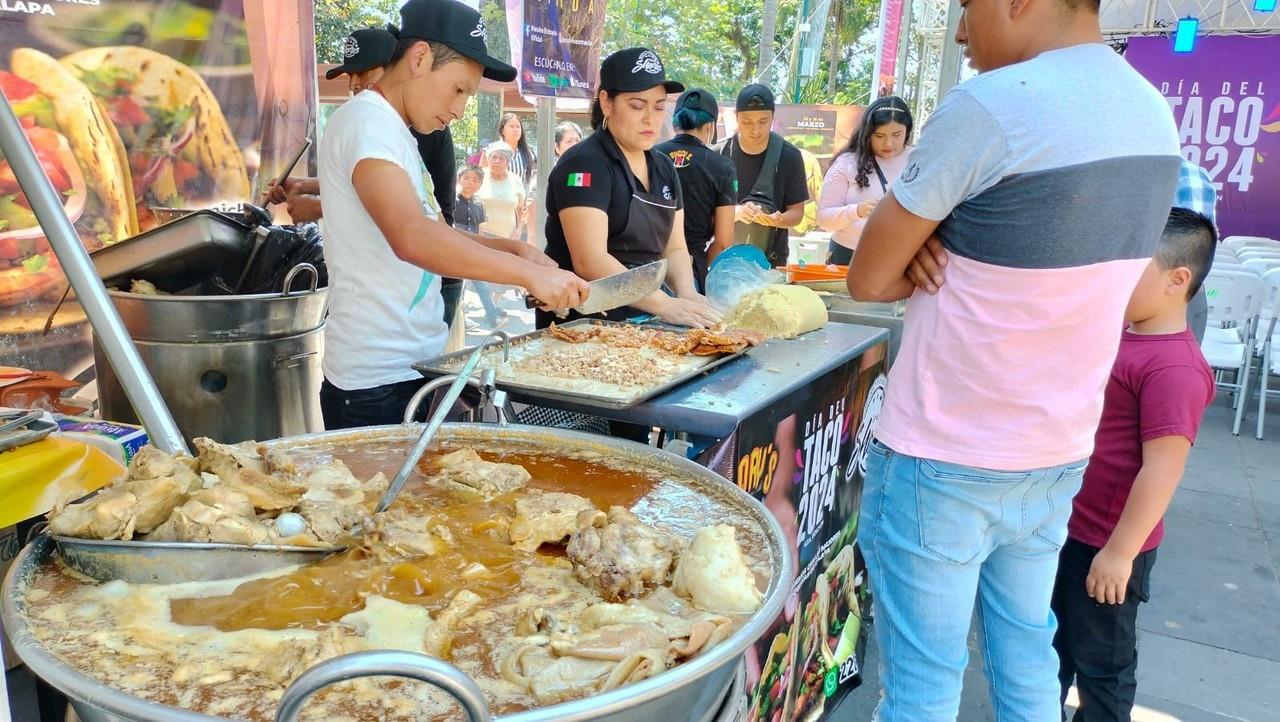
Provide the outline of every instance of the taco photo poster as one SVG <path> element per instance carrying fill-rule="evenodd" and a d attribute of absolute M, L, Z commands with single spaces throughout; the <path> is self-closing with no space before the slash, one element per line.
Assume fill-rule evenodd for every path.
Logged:
<path fill-rule="evenodd" d="M 0 70 L 0 88 L 17 116 L 48 179 L 63 200 L 63 208 L 85 246 L 91 251 L 139 232 L 132 201 L 130 176 L 117 130 L 91 92 L 76 76 L 53 58 L 36 50 L 21 48 L 10 53 L 6 69 Z M 0 307 L 13 306 L 59 292 L 64 281 L 55 256 L 8 161 L 0 153 Z"/>
<path fill-rule="evenodd" d="M 778 632 L 788 629 L 790 672 L 771 676 L 770 663 L 780 655 L 767 645 L 768 635 L 755 648 L 761 664 L 759 676 L 748 674 L 749 694 L 756 712 L 785 712 L 780 719 L 810 722 L 828 718 L 841 697 L 861 683 L 862 598 L 865 593 L 863 566 L 856 548 L 859 509 L 866 454 L 883 400 L 885 384 L 885 347 L 882 343 L 841 367 L 835 369 L 781 403 L 764 410 L 738 428 L 734 482 L 760 499 L 780 523 L 798 570 L 783 618 L 777 621 Z M 789 690 L 786 704 L 773 704 L 771 694 L 778 680 Z M 757 713 L 757 720 L 771 719 Z"/>
<path fill-rule="evenodd" d="M 156 226 L 151 208 L 198 208 L 225 203 L 239 203 L 250 199 L 250 184 L 244 158 L 219 104 L 201 76 L 183 64 L 157 52 L 138 47 L 118 46 L 80 50 L 61 59 L 61 64 L 77 77 L 102 104 L 118 132 L 132 179 L 132 194 L 141 231 Z"/>

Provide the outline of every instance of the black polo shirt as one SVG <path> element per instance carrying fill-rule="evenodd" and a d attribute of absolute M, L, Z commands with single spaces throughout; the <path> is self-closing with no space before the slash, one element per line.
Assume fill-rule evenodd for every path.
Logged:
<path fill-rule="evenodd" d="M 699 139 L 687 133 L 681 133 L 654 148 L 669 157 L 676 168 L 685 202 L 684 230 L 690 254 L 705 255 L 706 248 L 714 233 L 714 217 L 717 208 L 737 205 L 736 171 L 733 162 L 709 148 Z"/>
<path fill-rule="evenodd" d="M 628 221 L 632 198 L 632 192 L 626 175 L 632 172 L 616 143 L 606 129 L 593 134 L 567 151 L 554 166 L 549 177 L 545 201 L 548 214 L 545 231 L 547 242 L 546 252 L 561 268 L 572 270 L 573 266 L 559 213 L 563 208 L 590 207 L 604 211 L 608 217 L 608 237 L 612 239 L 622 233 Z M 664 188 L 669 188 L 678 210 L 684 208 L 679 179 L 672 161 L 666 156 L 652 149 L 646 152 L 650 177 L 649 192 L 661 194 Z M 644 186 L 637 181 L 637 185 L 643 193 Z"/>

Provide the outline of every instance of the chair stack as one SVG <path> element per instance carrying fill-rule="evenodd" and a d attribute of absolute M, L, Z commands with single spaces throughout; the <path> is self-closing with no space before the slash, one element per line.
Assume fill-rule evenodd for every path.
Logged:
<path fill-rule="evenodd" d="M 1235 412 L 1233 431 L 1237 436 L 1246 414 L 1254 377 L 1258 378 L 1259 400 L 1256 438 L 1263 439 L 1266 406 L 1270 396 L 1280 396 L 1280 389 L 1270 390 L 1270 375 L 1280 376 L 1280 327 L 1276 324 L 1280 313 L 1280 241 L 1266 238 L 1235 236 L 1223 240 L 1216 253 L 1213 267 L 1205 282 L 1209 311 L 1209 320 L 1202 346 L 1207 361 L 1214 368 L 1218 387 L 1232 393 Z"/>

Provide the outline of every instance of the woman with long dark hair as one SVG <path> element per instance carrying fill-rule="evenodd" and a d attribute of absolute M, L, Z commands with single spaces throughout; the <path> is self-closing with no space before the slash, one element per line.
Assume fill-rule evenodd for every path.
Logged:
<path fill-rule="evenodd" d="M 515 113 L 507 112 L 501 116 L 497 130 L 497 138 L 511 149 L 512 157 L 509 170 L 519 177 L 523 185 L 528 188 L 534 172 L 535 157 L 528 145 L 522 122 Z"/>
<path fill-rule="evenodd" d="M 899 96 L 887 96 L 878 99 L 867 107 L 849 144 L 833 162 L 826 175 L 818 202 L 817 220 L 820 227 L 834 233 L 829 248 L 828 263 L 847 265 L 851 259 L 868 217 L 907 165 L 912 148 L 911 144 L 913 121 L 909 108 Z"/>

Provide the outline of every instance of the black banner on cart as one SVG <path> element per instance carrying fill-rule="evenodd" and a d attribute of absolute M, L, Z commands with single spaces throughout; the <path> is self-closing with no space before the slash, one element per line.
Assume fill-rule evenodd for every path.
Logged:
<path fill-rule="evenodd" d="M 882 404 L 885 385 L 885 346 L 880 344 L 852 362 L 827 374 L 785 401 L 764 410 L 738 428 L 734 482 L 764 503 L 784 527 L 798 570 L 782 616 L 747 654 L 748 722 L 813 721 L 824 719 L 842 697 L 861 683 L 860 649 L 861 611 L 865 587 L 864 565 L 855 545 L 867 446 Z"/>

